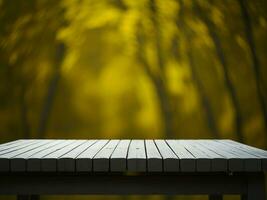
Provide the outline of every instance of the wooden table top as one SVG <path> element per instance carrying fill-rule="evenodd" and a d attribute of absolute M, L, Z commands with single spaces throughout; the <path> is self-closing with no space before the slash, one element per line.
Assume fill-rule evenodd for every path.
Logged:
<path fill-rule="evenodd" d="M 230 140 L 162 140 L 158 139 L 154 140 L 81 140 L 25 139 L 5 143 L 0 145 L 0 172 L 252 172 L 265 171 L 267 168 L 267 151 L 243 144 Z"/>

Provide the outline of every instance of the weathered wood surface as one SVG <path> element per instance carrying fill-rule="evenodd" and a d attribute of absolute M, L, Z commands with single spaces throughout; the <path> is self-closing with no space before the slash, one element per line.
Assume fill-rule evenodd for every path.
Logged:
<path fill-rule="evenodd" d="M 125 171 L 134 172 L 258 172 L 267 170 L 267 151 L 243 144 L 230 140 L 133 140 L 51 140 L 32 139 L 30 140 L 17 140 L 8 143 L 0 144 L 0 172 L 27 172 L 25 171 L 36 172 L 40 171 L 47 172 L 127 172 Z"/>

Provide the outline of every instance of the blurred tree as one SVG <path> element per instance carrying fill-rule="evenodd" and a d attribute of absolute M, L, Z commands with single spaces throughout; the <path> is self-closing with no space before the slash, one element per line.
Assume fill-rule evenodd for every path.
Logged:
<path fill-rule="evenodd" d="M 240 106 L 237 95 L 235 89 L 235 88 L 231 80 L 229 72 L 225 55 L 220 39 L 217 34 L 216 31 L 216 27 L 210 18 L 205 15 L 203 11 L 202 11 L 198 1 L 194 0 L 194 7 L 196 14 L 203 22 L 207 28 L 209 34 L 214 44 L 215 50 L 223 70 L 225 85 L 229 92 L 229 95 L 232 101 L 233 107 L 235 111 L 235 119 L 236 133 L 237 139 L 241 142 L 245 141 L 244 140 L 242 123 L 242 114 Z"/>
<path fill-rule="evenodd" d="M 44 0 L 15 1 L 1 0 L 0 5 L 0 115 L 1 124 L 0 132 L 6 139 L 20 137 L 104 138 L 128 138 L 169 137 L 200 138 L 213 137 L 246 139 L 251 144 L 263 145 L 263 140 L 258 140 L 259 137 L 265 137 L 266 116 L 262 118 L 266 105 L 266 60 L 267 44 L 266 36 L 267 28 L 266 1 L 258 0 L 254 3 L 239 0 L 235 1 L 167 0 L 142 0 L 138 1 L 124 0 L 79 0 L 66 0 L 62 1 Z"/>
<path fill-rule="evenodd" d="M 256 86 L 258 97 L 262 111 L 265 124 L 265 130 L 267 133 L 267 108 L 266 101 L 264 95 L 265 92 L 267 91 L 262 80 L 261 71 L 261 67 L 259 59 L 257 53 L 252 26 L 250 17 L 248 9 L 248 4 L 247 0 L 238 0 L 240 7 L 243 21 L 244 25 L 245 33 L 250 51 L 251 54 L 251 58 L 253 66 L 255 78 Z"/>
<path fill-rule="evenodd" d="M 7 1 L 3 1 L 1 6 L 5 8 L 1 16 L 1 24 L 5 24 L 1 32 L 1 40 L 3 41 L 1 46 L 2 56 L 1 61 L 7 69 L 9 79 L 8 83 L 9 87 L 9 95 L 5 98 L 12 99 L 12 95 L 18 96 L 18 102 L 13 102 L 13 105 L 18 105 L 20 109 L 20 117 L 22 137 L 28 138 L 31 137 L 36 137 L 34 126 L 31 115 L 34 107 L 31 102 L 30 94 L 34 86 L 38 84 L 38 77 L 45 71 L 49 71 L 50 66 L 45 66 L 38 68 L 42 62 L 49 62 L 52 58 L 54 49 L 54 42 L 56 39 L 56 33 L 61 26 L 60 21 L 54 21 L 54 17 L 59 19 L 62 14 L 62 10 L 60 7 L 60 2 L 48 1 L 27 1 L 29 2 L 18 1 L 15 7 L 14 2 Z M 39 96 L 38 98 L 42 96 L 42 93 L 34 92 L 35 97 Z"/>
<path fill-rule="evenodd" d="M 147 42 L 144 40 L 149 38 L 145 36 L 142 25 L 139 25 L 139 30 L 137 33 L 138 46 L 137 55 L 138 60 L 140 61 L 146 73 L 150 79 L 154 86 L 158 98 L 160 110 L 161 110 L 162 119 L 164 122 L 164 131 L 163 135 L 167 138 L 173 138 L 174 136 L 173 123 L 172 125 L 173 119 L 173 115 L 171 110 L 170 97 L 166 84 L 166 80 L 164 80 L 164 69 L 166 64 L 164 62 L 164 58 L 162 50 L 163 50 L 162 46 L 162 39 L 160 27 L 158 20 L 158 15 L 157 6 L 155 0 L 149 0 L 150 18 L 153 25 L 154 36 L 153 40 L 155 43 L 156 65 L 159 67 L 158 71 L 153 71 L 152 68 L 147 60 L 145 48 Z"/>
<path fill-rule="evenodd" d="M 47 125 L 49 117 L 53 104 L 57 89 L 59 80 L 60 80 L 61 67 L 65 53 L 65 44 L 61 43 L 59 43 L 57 47 L 55 59 L 55 68 L 52 76 L 48 86 L 47 93 L 44 99 L 44 104 L 41 112 L 39 125 L 37 133 L 39 138 L 45 138 L 45 133 L 47 129 Z"/>
<path fill-rule="evenodd" d="M 182 0 L 178 0 L 178 1 L 180 8 L 179 13 L 177 17 L 177 25 L 185 40 L 186 46 L 186 53 L 188 58 L 189 64 L 190 69 L 191 69 L 192 78 L 195 83 L 199 97 L 205 113 L 208 127 L 213 138 L 220 138 L 219 133 L 212 110 L 210 101 L 208 97 L 205 93 L 205 89 L 202 82 L 199 77 L 196 70 L 197 66 L 194 59 L 193 50 L 193 45 L 191 42 L 193 39 L 193 31 L 188 26 L 185 21 L 185 8 L 184 1 Z"/>

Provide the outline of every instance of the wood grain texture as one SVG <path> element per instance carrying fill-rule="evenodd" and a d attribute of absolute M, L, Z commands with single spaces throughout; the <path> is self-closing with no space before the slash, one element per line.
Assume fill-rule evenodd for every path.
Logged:
<path fill-rule="evenodd" d="M 109 168 L 110 158 L 112 154 L 117 146 L 119 142 L 119 140 L 111 140 L 94 156 L 93 161 L 93 170 L 97 172 L 105 172 L 109 171 Z"/>
<path fill-rule="evenodd" d="M 146 140 L 107 140 L 74 140 L 34 139 L 26 140 L 22 139 L 0 144 L 0 172 L 99 172 L 145 172 L 149 173 L 160 172 L 259 172 L 267 170 L 267 151 L 230 140 L 173 140 L 152 140 L 154 139 Z"/>
<path fill-rule="evenodd" d="M 197 160 L 184 146 L 179 143 L 179 140 L 166 140 L 167 143 L 173 151 L 176 154 L 180 161 L 180 171 L 185 172 L 192 172 L 196 171 L 196 160 Z"/>
<path fill-rule="evenodd" d="M 155 143 L 162 157 L 163 161 L 163 170 L 167 172 L 178 172 L 179 170 L 179 159 L 169 146 L 167 144 L 165 141 L 166 140 L 155 140 Z"/>
<path fill-rule="evenodd" d="M 110 170 L 113 172 L 123 172 L 127 170 L 127 159 L 128 151 L 130 143 L 130 140 L 120 140 L 120 141 L 116 148 L 112 154 L 110 160 Z"/>
<path fill-rule="evenodd" d="M 127 160 L 128 171 L 137 172 L 144 172 L 148 169 L 147 168 L 146 164 L 147 160 L 145 146 L 145 141 L 143 140 L 132 140 L 130 144 Z"/>
<path fill-rule="evenodd" d="M 147 171 L 152 172 L 158 172 L 163 171 L 163 162 L 162 157 L 155 144 L 153 140 L 145 140 L 145 145 L 147 157 Z"/>
<path fill-rule="evenodd" d="M 76 159 L 76 170 L 79 172 L 89 172 L 93 170 L 93 159 L 96 154 L 110 141 L 108 140 L 99 140 L 91 146 L 79 155 Z"/>
<path fill-rule="evenodd" d="M 67 153 L 59 157 L 58 161 L 57 162 L 57 170 L 61 172 L 71 172 L 75 171 L 76 167 L 76 161 L 75 163 L 76 158 L 96 142 L 98 140 L 87 140 L 80 145 L 73 149 Z"/>

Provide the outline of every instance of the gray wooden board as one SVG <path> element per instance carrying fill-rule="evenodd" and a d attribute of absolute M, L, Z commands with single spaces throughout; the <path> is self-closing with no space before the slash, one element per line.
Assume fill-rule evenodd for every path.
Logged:
<path fill-rule="evenodd" d="M 132 140 L 130 144 L 129 150 L 127 158 L 127 163 L 128 171 L 137 172 L 144 172 L 147 170 L 146 161 L 146 155 L 145 144 L 144 140 Z"/>
<path fill-rule="evenodd" d="M 46 171 L 53 172 L 57 171 L 57 162 L 60 157 L 67 153 L 71 151 L 80 145 L 86 142 L 86 140 L 74 140 L 74 142 L 56 151 L 52 152 L 44 157 L 42 158 L 41 163 L 41 167 L 42 171 Z"/>
<path fill-rule="evenodd" d="M 147 157 L 147 171 L 152 172 L 158 172 L 163 171 L 163 164 L 162 157 L 158 150 L 156 145 L 155 144 L 153 140 L 145 140 L 145 144 Z"/>
<path fill-rule="evenodd" d="M 97 140 L 97 142 L 95 143 L 79 155 L 76 159 L 76 170 L 80 172 L 87 172 L 92 171 L 93 167 L 93 157 L 110 141 L 108 140 Z"/>
<path fill-rule="evenodd" d="M 227 151 L 226 151 L 219 146 L 212 142 L 208 140 L 197 140 L 196 142 L 200 145 L 226 158 L 227 160 L 227 170 L 230 171 L 243 171 L 244 169 L 244 161 L 237 155 L 231 152 Z"/>
<path fill-rule="evenodd" d="M 28 139 L 30 140 L 18 139 L 20 140 L 16 140 L 11 142 L 5 143 L 0 145 L 0 152 L 9 149 L 20 146 L 21 145 L 33 142 L 35 142 L 38 140 Z"/>
<path fill-rule="evenodd" d="M 232 148 L 226 148 L 223 146 L 214 141 L 207 140 L 205 143 L 206 146 L 209 146 L 216 150 L 216 152 L 220 152 L 223 156 L 227 157 L 228 161 L 228 170 L 231 171 L 245 171 L 245 164 L 246 166 L 245 159 L 248 157 L 243 157 L 242 155 L 238 155 L 236 152 L 232 151 Z"/>
<path fill-rule="evenodd" d="M 99 172 L 124 172 L 128 170 L 130 172 L 176 172 L 180 171 L 185 172 L 192 172 L 196 171 L 205 172 L 213 171 L 213 172 L 236 171 L 256 172 L 267 170 L 267 151 L 230 140 L 50 140 L 38 139 L 24 140 L 13 141 L 8 143 L 0 144 L 0 171 L 5 172 L 10 171 L 19 172 L 23 171 L 68 172 L 88 172 L 92 171 Z"/>
<path fill-rule="evenodd" d="M 7 152 L 0 155 L 0 171 L 4 172 L 5 171 L 9 171 L 10 169 L 10 158 L 28 151 L 44 144 L 48 141 L 37 141 L 39 142 L 35 142 L 28 144 L 21 145 L 19 148 L 14 148 L 11 150 Z"/>
<path fill-rule="evenodd" d="M 262 170 L 261 163 L 261 159 L 257 156 L 254 155 L 250 153 L 248 153 L 237 148 L 232 147 L 225 144 L 223 144 L 215 140 L 214 142 L 218 143 L 218 144 L 222 145 L 222 148 L 226 149 L 230 148 L 233 153 L 237 155 L 244 160 L 244 171 L 250 172 L 255 171 L 260 171 Z"/>
<path fill-rule="evenodd" d="M 196 159 L 183 145 L 179 144 L 178 140 L 166 140 L 167 143 L 174 152 L 178 157 L 180 162 L 180 171 L 185 172 L 192 172 L 196 171 Z"/>
<path fill-rule="evenodd" d="M 265 170 L 267 170 L 267 151 L 254 147 L 244 144 L 230 140 L 215 140 L 217 141 L 227 145 L 229 145 L 234 148 L 237 148 L 242 151 L 246 152 L 252 155 L 259 157 L 261 160 L 262 169 Z"/>
<path fill-rule="evenodd" d="M 109 171 L 109 168 L 110 158 L 113 152 L 117 146 L 119 142 L 119 140 L 111 140 L 93 157 L 93 171 L 100 172 L 105 172 Z"/>
<path fill-rule="evenodd" d="M 58 171 L 65 172 L 71 172 L 75 171 L 76 166 L 75 165 L 75 160 L 77 156 L 78 156 L 92 145 L 97 141 L 95 140 L 87 140 L 87 141 L 78 146 L 69 152 L 61 156 L 60 157 L 58 160 L 57 167 Z"/>
<path fill-rule="evenodd" d="M 7 159 L 8 163 L 10 162 L 8 161 L 12 161 L 12 158 L 19 155 L 33 150 L 39 147 L 44 145 L 50 141 L 45 140 L 41 141 L 41 139 L 39 142 L 32 144 L 24 148 L 14 151 L 10 152 L 0 156 L 2 160 L 3 158 Z M 15 166 L 13 165 L 15 167 L 12 167 L 11 162 L 10 163 L 11 167 L 10 167 L 13 172 L 13 170 L 16 171 L 25 171 L 26 169 L 26 164 L 24 167 L 23 165 L 19 165 L 19 164 Z"/>
<path fill-rule="evenodd" d="M 110 158 L 110 170 L 114 172 L 122 172 L 127 170 L 127 157 L 130 141 L 131 140 L 120 140 L 120 141 L 116 148 L 112 154 Z"/>
<path fill-rule="evenodd" d="M 38 172 L 38 171 L 42 171 L 42 159 L 46 156 L 52 153 L 53 152 L 58 151 L 66 146 L 70 145 L 70 144 L 74 143 L 75 140 L 59 140 L 61 141 L 57 144 L 49 148 L 43 150 L 34 154 L 29 157 L 28 156 L 27 163 L 27 171 Z"/>
<path fill-rule="evenodd" d="M 211 171 L 211 161 L 210 157 L 206 153 L 201 151 L 194 146 L 188 141 L 184 140 L 180 140 L 176 142 L 181 145 L 191 153 L 196 159 L 196 171 L 205 172 Z"/>
<path fill-rule="evenodd" d="M 231 140 L 215 140 L 226 144 L 228 144 L 236 148 L 240 148 L 242 150 L 255 155 L 263 158 L 267 158 L 267 151 L 262 149 L 261 149 L 251 146 L 241 143 Z"/>
<path fill-rule="evenodd" d="M 8 145 L 4 145 L 3 143 L 0 147 L 0 155 L 2 151 L 6 151 L 18 146 L 19 146 L 24 143 L 22 142 L 24 141 L 19 140 L 21 141 L 17 141 L 16 143 L 12 143 Z"/>
<path fill-rule="evenodd" d="M 0 144 L 0 151 L 4 148 L 5 148 L 9 146 L 15 145 L 23 141 L 21 140 L 16 140 L 12 141 L 5 143 Z"/>
<path fill-rule="evenodd" d="M 239 150 L 229 146 L 225 145 L 214 140 L 210 140 L 209 139 L 208 144 L 212 144 L 216 146 L 217 148 L 222 149 L 223 152 L 226 153 L 231 153 L 231 154 L 236 156 L 235 161 L 236 162 L 241 162 L 242 164 L 241 168 L 238 170 L 232 170 L 235 171 L 249 171 L 247 172 L 254 171 L 260 171 L 261 169 L 261 160 L 257 157 L 255 156 Z M 231 168 L 228 169 L 231 171 Z M 229 166 L 231 166 L 230 163 Z"/>
<path fill-rule="evenodd" d="M 54 146 L 59 143 L 60 143 L 60 140 L 45 140 L 44 139 L 43 144 L 38 143 L 41 144 L 35 148 L 33 148 L 30 150 L 22 153 L 15 156 L 10 159 L 10 167 L 11 171 L 26 171 L 27 169 L 27 161 L 29 157 L 37 153 L 50 148 Z M 31 146 L 33 147 L 33 145 Z"/>
<path fill-rule="evenodd" d="M 227 159 L 223 156 L 207 148 L 207 146 L 202 146 L 204 145 L 199 144 L 198 140 L 188 140 L 187 142 L 189 146 L 190 146 L 194 147 L 197 151 L 202 152 L 207 155 L 207 157 L 211 162 L 211 171 L 219 172 L 223 172 L 228 170 Z"/>
<path fill-rule="evenodd" d="M 10 146 L 10 145 L 2 149 L 1 153 L 0 151 L 0 155 L 1 155 L 12 152 L 12 151 L 16 151 L 17 150 L 22 149 L 35 143 L 37 143 L 41 141 L 39 140 L 22 140 L 24 141 L 20 141 L 20 142 Z"/>
<path fill-rule="evenodd" d="M 179 159 L 169 146 L 167 144 L 165 141 L 166 140 L 154 140 L 155 143 L 162 157 L 163 161 L 163 170 L 167 172 L 178 172 L 179 170 Z"/>

